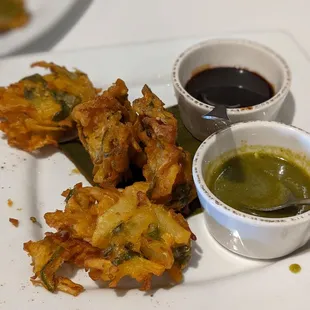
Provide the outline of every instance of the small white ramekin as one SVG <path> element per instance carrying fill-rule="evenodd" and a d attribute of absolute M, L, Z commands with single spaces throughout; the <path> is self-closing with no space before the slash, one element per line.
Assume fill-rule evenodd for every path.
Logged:
<path fill-rule="evenodd" d="M 201 68 L 207 67 L 237 67 L 246 69 L 259 74 L 272 84 L 276 94 L 269 100 L 257 105 L 244 108 L 235 108 L 227 109 L 228 118 L 233 122 L 238 122 L 254 120 L 266 120 L 271 121 L 275 120 L 282 105 L 289 91 L 291 83 L 291 75 L 289 67 L 285 60 L 272 50 L 258 43 L 246 40 L 230 39 L 211 39 L 204 42 L 199 43 L 189 48 L 178 57 L 173 65 L 172 79 L 175 93 L 177 98 L 182 120 L 187 129 L 198 139 L 202 141 L 209 135 L 206 129 L 207 121 L 201 118 L 201 116 L 211 111 L 214 107 L 199 101 L 194 98 L 185 90 L 185 86 L 194 73 Z"/>
<path fill-rule="evenodd" d="M 291 150 L 296 156 L 296 163 L 302 165 L 305 171 L 310 171 L 310 134 L 300 129 L 276 122 L 260 121 L 250 121 L 252 122 L 237 123 L 208 137 L 198 148 L 193 161 L 193 176 L 200 202 L 205 211 L 206 224 L 212 236 L 222 245 L 231 251 L 246 257 L 261 259 L 271 259 L 284 256 L 303 246 L 310 238 L 310 211 L 297 216 L 282 218 L 268 218 L 253 216 L 235 210 L 218 199 L 207 186 L 204 180 L 204 174 L 208 164 L 223 154 L 232 150 L 237 149 L 245 144 L 249 145 L 272 146 Z"/>

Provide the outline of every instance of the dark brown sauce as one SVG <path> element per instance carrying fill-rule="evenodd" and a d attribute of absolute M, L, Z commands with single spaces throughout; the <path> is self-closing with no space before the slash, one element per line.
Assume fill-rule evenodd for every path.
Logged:
<path fill-rule="evenodd" d="M 186 85 L 185 88 L 188 93 L 196 99 L 202 102 L 209 104 L 213 103 L 216 104 L 224 105 L 228 108 L 243 108 L 257 105 L 266 101 L 274 96 L 274 90 L 271 84 L 265 79 L 256 73 L 241 68 L 227 67 L 216 67 L 214 68 L 208 68 L 193 75 Z"/>

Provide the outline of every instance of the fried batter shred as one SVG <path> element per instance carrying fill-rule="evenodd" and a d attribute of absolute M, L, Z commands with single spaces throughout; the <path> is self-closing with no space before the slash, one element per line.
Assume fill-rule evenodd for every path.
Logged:
<path fill-rule="evenodd" d="M 57 232 L 59 233 L 47 233 L 44 239 L 36 242 L 30 241 L 24 244 L 24 249 L 32 258 L 32 262 L 34 275 L 30 280 L 36 285 L 41 285 L 51 292 L 62 291 L 70 294 L 76 296 L 85 290 L 81 285 L 74 283 L 70 279 L 56 275 L 56 273 L 64 263 L 70 263 L 80 268 L 84 267 L 85 262 L 88 258 L 100 255 L 100 250 L 93 247 L 85 241 L 73 238 L 67 233 Z"/>
<path fill-rule="evenodd" d="M 151 280 L 153 275 L 160 276 L 167 270 L 174 281 L 178 283 L 182 280 L 182 271 L 189 262 L 191 251 L 191 239 L 195 238 L 181 214 L 175 214 L 173 210 L 168 210 L 162 205 L 153 204 L 146 196 L 149 184 L 145 182 L 137 182 L 121 191 L 113 188 L 83 187 L 79 184 L 72 189 L 65 192 L 67 202 L 64 210 L 45 214 L 45 218 L 48 225 L 57 229 L 57 233 L 48 233 L 44 239 L 36 242 L 30 241 L 24 244 L 24 248 L 32 258 L 34 276 L 31 280 L 37 285 L 41 285 L 52 292 L 60 290 L 76 296 L 83 291 L 83 287 L 66 278 L 56 275 L 63 263 L 67 262 L 76 266 L 88 270 L 89 276 L 95 281 L 100 280 L 109 283 L 109 287 L 114 288 L 122 278 L 128 276 L 137 280 L 141 285 L 140 290 L 147 290 L 151 288 Z"/>
<path fill-rule="evenodd" d="M 86 74 L 79 71 L 70 72 L 65 67 L 61 67 L 52 63 L 40 62 L 32 64 L 32 67 L 43 67 L 51 70 L 51 73 L 46 75 L 35 74 L 24 78 L 18 82 L 10 85 L 6 88 L 0 88 L 0 128 L 7 136 L 9 145 L 31 152 L 46 145 L 57 145 L 58 141 L 66 130 L 74 126 L 71 116 L 71 111 L 74 106 L 89 100 L 95 97 L 96 91 Z"/>

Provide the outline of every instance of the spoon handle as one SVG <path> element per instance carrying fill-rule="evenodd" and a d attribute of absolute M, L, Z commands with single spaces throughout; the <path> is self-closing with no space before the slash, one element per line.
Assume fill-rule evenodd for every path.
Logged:
<path fill-rule="evenodd" d="M 310 199 L 304 199 L 300 200 L 290 201 L 282 205 L 271 207 L 265 208 L 261 208 L 257 209 L 257 211 L 261 211 L 268 212 L 280 210 L 291 207 L 300 207 L 306 205 L 310 205 Z"/>
<path fill-rule="evenodd" d="M 209 116 L 213 116 L 227 120 L 229 120 L 227 113 L 226 107 L 222 105 L 216 105 L 213 110 L 206 114 Z"/>
<path fill-rule="evenodd" d="M 214 107 L 211 111 L 204 115 L 204 119 L 205 117 L 207 119 L 208 117 L 213 118 L 223 119 L 230 122 L 229 118 L 227 114 L 227 110 L 226 106 L 222 104 L 218 104 L 210 100 L 209 99 L 206 94 L 202 94 L 204 102 Z"/>

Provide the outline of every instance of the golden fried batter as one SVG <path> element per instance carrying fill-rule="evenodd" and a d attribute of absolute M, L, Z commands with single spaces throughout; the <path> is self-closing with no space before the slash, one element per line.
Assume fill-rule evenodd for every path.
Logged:
<path fill-rule="evenodd" d="M 122 190 L 118 190 L 109 188 L 105 189 L 94 187 L 82 187 L 79 183 L 74 189 L 65 192 L 67 204 L 64 211 L 58 211 L 46 214 L 45 217 L 48 225 L 57 229 L 58 233 L 54 234 L 50 233 L 41 241 L 25 243 L 24 248 L 33 259 L 33 269 L 35 276 L 32 281 L 38 285 L 42 285 L 51 292 L 61 290 L 73 295 L 78 295 L 84 288 L 68 279 L 56 276 L 56 272 L 64 262 L 71 263 L 78 267 L 85 268 L 89 271 L 89 276 L 95 281 L 99 280 L 109 282 L 109 287 L 116 287 L 119 281 L 124 277 L 129 276 L 141 283 L 141 290 L 150 290 L 152 275 L 161 276 L 166 270 L 177 284 L 182 278 L 182 271 L 188 263 L 191 256 L 191 240 L 195 238 L 183 216 L 167 210 L 161 205 L 152 204 L 146 194 L 150 184 L 144 182 L 138 182 Z"/>
<path fill-rule="evenodd" d="M 143 97 L 133 102 L 133 109 L 139 114 L 140 126 L 138 129 L 137 135 L 144 146 L 144 151 L 146 155 L 146 162 L 143 168 L 143 174 L 145 178 L 150 184 L 148 195 L 151 200 L 179 210 L 189 204 L 196 196 L 191 169 L 191 159 L 190 154 L 181 148 L 176 146 L 177 128 L 177 121 L 172 114 L 164 109 L 164 105 L 158 97 L 145 85 L 142 91 Z"/>
<path fill-rule="evenodd" d="M 98 187 L 84 187 L 80 184 L 77 184 L 72 190 L 63 193 L 66 195 L 66 206 L 64 211 L 57 210 L 54 212 L 47 212 L 44 217 L 48 225 L 59 230 L 70 232 L 73 237 L 83 239 L 90 242 L 95 230 L 97 218 L 101 214 L 112 205 L 113 205 L 119 200 L 120 192 L 114 188 L 108 188 L 102 189 Z"/>
<path fill-rule="evenodd" d="M 133 109 L 139 116 L 142 126 L 143 130 L 139 134 L 140 139 L 146 144 L 149 140 L 157 140 L 171 144 L 175 144 L 177 136 L 177 121 L 173 115 L 173 114 L 165 110 L 164 104 L 151 90 L 146 84 L 142 90 L 143 97 L 139 99 L 134 100 L 133 105 Z"/>
<path fill-rule="evenodd" d="M 130 101 L 128 99 L 128 89 L 124 81 L 120 79 L 117 79 L 115 83 L 102 93 L 103 97 L 113 98 L 117 99 L 122 105 L 126 110 L 126 121 L 129 122 L 134 123 L 136 119 L 136 114 L 134 110 L 132 109 Z"/>
<path fill-rule="evenodd" d="M 0 3 L 0 32 L 4 32 L 13 29 L 21 27 L 28 23 L 30 16 L 28 12 L 26 10 L 24 0 L 1 0 Z"/>
<path fill-rule="evenodd" d="M 36 285 L 42 285 L 48 290 L 52 292 L 59 290 L 76 296 L 81 293 L 84 289 L 82 286 L 73 282 L 69 279 L 60 276 L 56 276 L 56 273 L 65 262 L 70 263 L 78 267 L 84 267 L 86 259 L 100 255 L 100 250 L 93 247 L 84 241 L 72 238 L 69 234 L 61 233 L 55 233 L 57 234 L 48 233 L 44 239 L 36 242 L 30 241 L 24 244 L 24 249 L 32 258 L 32 262 L 34 275 L 30 280 Z"/>
<path fill-rule="evenodd" d="M 135 134 L 133 128 L 133 123 L 135 122 L 136 116 L 127 98 L 128 94 L 128 90 L 125 84 L 122 80 L 117 80 L 116 83 L 101 95 L 92 100 L 79 105 L 72 111 L 72 118 L 76 121 L 80 140 L 85 148 L 88 152 L 94 165 L 93 176 L 94 182 L 103 186 L 115 186 L 125 177 L 129 174 L 130 155 L 141 150 L 135 139 Z"/>
<path fill-rule="evenodd" d="M 51 69 L 52 73 L 43 76 L 36 74 L 24 78 L 18 82 L 0 90 L 0 117 L 2 120 L 0 123 L 0 128 L 7 136 L 9 144 L 30 152 L 49 144 L 56 145 L 60 137 L 70 128 L 74 125 L 71 118 L 71 111 L 73 107 L 95 97 L 96 91 L 86 74 L 79 71 L 71 72 L 64 68 L 51 63 L 39 62 L 33 64 L 32 67 L 38 66 Z"/>
<path fill-rule="evenodd" d="M 150 187 L 148 193 L 149 198 L 157 203 L 161 203 L 173 208 L 173 209 L 180 210 L 191 202 L 196 196 L 196 194 L 192 178 L 191 167 L 191 161 L 190 154 L 181 148 L 174 145 L 163 142 L 150 141 L 150 142 L 145 149 L 147 156 L 147 163 L 143 169 L 143 173 L 147 181 L 150 182 Z"/>

